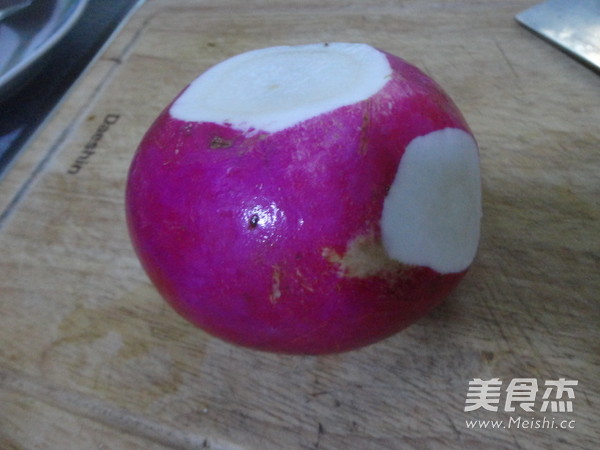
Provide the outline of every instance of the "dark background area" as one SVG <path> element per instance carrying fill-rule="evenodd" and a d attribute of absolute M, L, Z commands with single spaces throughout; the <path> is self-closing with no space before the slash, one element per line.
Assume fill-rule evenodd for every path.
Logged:
<path fill-rule="evenodd" d="M 0 100 L 0 178 L 5 174 L 21 151 L 26 151 L 27 144 L 36 132 L 50 116 L 58 104 L 133 9 L 140 4 L 141 0 L 89 0 L 81 16 L 65 36 L 28 70 L 30 74 Z"/>

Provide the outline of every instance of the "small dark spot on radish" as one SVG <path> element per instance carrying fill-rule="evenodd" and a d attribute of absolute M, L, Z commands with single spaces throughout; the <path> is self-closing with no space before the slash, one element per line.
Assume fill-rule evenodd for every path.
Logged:
<path fill-rule="evenodd" d="M 231 140 L 227 140 L 219 136 L 214 136 L 209 144 L 211 149 L 217 149 L 228 148 L 232 146 L 233 141 Z"/>
<path fill-rule="evenodd" d="M 258 225 L 259 221 L 259 217 L 257 214 L 253 214 L 249 219 L 248 227 L 251 229 L 255 229 Z"/>

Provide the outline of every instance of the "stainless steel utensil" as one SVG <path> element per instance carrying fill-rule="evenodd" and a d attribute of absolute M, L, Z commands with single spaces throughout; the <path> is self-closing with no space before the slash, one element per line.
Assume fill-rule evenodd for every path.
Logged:
<path fill-rule="evenodd" d="M 1 20 L 31 5 L 33 0 L 0 0 L 0 20 Z"/>
<path fill-rule="evenodd" d="M 550 0 L 532 7 L 522 12 L 516 16 L 516 20 L 525 27 L 556 45 L 574 57 L 585 63 L 595 70 L 600 71 L 600 0 Z"/>

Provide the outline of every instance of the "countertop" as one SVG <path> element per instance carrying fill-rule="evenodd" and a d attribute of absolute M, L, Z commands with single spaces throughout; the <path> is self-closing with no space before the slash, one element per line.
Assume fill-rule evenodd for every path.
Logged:
<path fill-rule="evenodd" d="M 391 1 L 151 0 L 142 5 L 84 76 L 0 183 L 0 449 L 71 448 L 160 449 L 164 448 L 277 449 L 598 448 L 600 441 L 600 89 L 600 76 L 519 26 L 513 17 L 534 2 L 521 0 Z M 132 250 L 125 224 L 123 200 L 127 169 L 140 138 L 160 111 L 189 82 L 213 64 L 247 50 L 275 45 L 335 41 L 366 42 L 409 60 L 439 82 L 462 110 L 480 145 L 484 212 L 481 243 L 474 265 L 456 291 L 444 303 L 420 321 L 385 341 L 356 351 L 328 356 L 287 356 L 252 351 L 221 342 L 189 324 L 165 304 L 147 278 Z M 470 410 L 468 400 L 483 383 L 492 388 L 497 380 L 498 401 Z"/>

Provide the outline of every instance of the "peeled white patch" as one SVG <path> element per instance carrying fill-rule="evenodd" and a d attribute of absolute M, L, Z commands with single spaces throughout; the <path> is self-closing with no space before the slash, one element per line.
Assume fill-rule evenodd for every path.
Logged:
<path fill-rule="evenodd" d="M 469 266 L 475 257 L 479 240 L 481 214 L 481 191 L 479 161 L 477 145 L 472 136 L 461 129 L 447 128 L 414 139 L 407 147 L 399 165 L 394 181 L 385 200 L 381 222 L 383 244 L 390 257 L 406 264 L 428 267 L 442 274 L 461 272 Z"/>
<path fill-rule="evenodd" d="M 365 44 L 332 43 L 295 46 L 282 46 L 251 51 L 231 58 L 213 67 L 192 82 L 171 107 L 170 114 L 178 120 L 229 124 L 238 130 L 247 131 L 251 129 L 276 132 L 318 115 L 367 99 L 378 92 L 389 80 L 392 70 L 386 57 L 383 53 Z"/>

